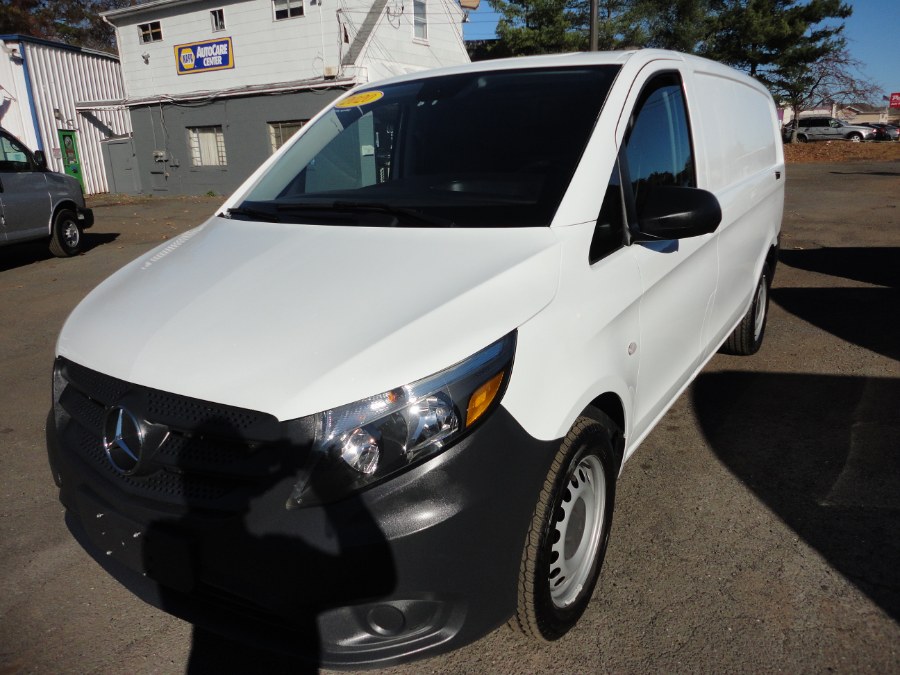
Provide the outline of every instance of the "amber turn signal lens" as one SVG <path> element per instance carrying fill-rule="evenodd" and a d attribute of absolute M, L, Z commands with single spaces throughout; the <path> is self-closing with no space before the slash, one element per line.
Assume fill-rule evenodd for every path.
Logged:
<path fill-rule="evenodd" d="M 470 398 L 466 418 L 466 427 L 471 426 L 477 419 L 481 417 L 490 406 L 499 391 L 505 372 L 501 372 L 487 382 L 478 387 Z"/>

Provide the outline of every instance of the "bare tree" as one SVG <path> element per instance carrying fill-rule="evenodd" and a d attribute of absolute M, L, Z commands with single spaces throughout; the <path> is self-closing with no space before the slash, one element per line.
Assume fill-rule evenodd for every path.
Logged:
<path fill-rule="evenodd" d="M 794 119 L 798 119 L 802 112 L 827 104 L 844 104 L 876 101 L 881 89 L 861 72 L 862 64 L 851 56 L 845 47 L 824 55 L 812 64 L 799 64 L 792 67 L 782 68 L 770 75 L 769 84 L 773 95 L 793 111 Z M 796 142 L 796 123 L 791 133 L 791 142 Z"/>

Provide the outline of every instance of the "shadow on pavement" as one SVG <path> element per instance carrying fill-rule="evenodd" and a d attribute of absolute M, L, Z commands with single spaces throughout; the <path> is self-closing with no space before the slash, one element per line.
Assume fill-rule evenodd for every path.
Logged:
<path fill-rule="evenodd" d="M 829 173 L 840 175 L 863 175 L 886 176 L 900 176 L 900 171 L 833 171 Z"/>
<path fill-rule="evenodd" d="M 900 621 L 900 494 L 900 420 L 897 415 L 900 387 L 899 379 L 736 372 L 700 374 L 691 391 L 702 430 L 716 455 L 744 484 L 834 568 L 866 594 L 895 621 Z"/>
<path fill-rule="evenodd" d="M 799 269 L 892 288 L 900 288 L 900 247 L 838 247 L 801 250 L 782 250 L 778 259 L 786 265 Z"/>
<path fill-rule="evenodd" d="M 797 251 L 782 251 L 780 258 L 784 264 L 799 269 L 870 284 L 878 287 L 777 288 L 771 291 L 771 299 L 787 311 L 845 341 L 895 359 L 900 359 L 900 247 L 880 248 L 828 248 Z"/>
<path fill-rule="evenodd" d="M 0 247 L 0 271 L 5 271 L 29 265 L 38 262 L 54 258 L 49 249 L 48 240 L 42 240 L 23 242 Z M 82 251 L 80 255 L 84 255 L 94 249 L 114 241 L 119 237 L 119 233 L 98 233 L 84 232 L 83 237 Z"/>

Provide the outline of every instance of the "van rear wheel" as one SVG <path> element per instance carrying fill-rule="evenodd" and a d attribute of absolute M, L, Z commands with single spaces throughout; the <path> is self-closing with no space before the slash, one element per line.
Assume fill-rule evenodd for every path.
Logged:
<path fill-rule="evenodd" d="M 75 213 L 68 209 L 61 209 L 57 214 L 54 220 L 50 243 L 50 252 L 57 257 L 69 257 L 80 253 L 82 242 L 82 229 Z"/>
<path fill-rule="evenodd" d="M 600 572 L 610 533 L 614 503 L 616 470 L 613 451 L 614 423 L 600 412 L 597 420 L 580 417 L 559 447 L 536 505 L 521 561 L 517 612 L 509 625 L 540 641 L 552 641 L 560 638 L 575 625 L 589 603 Z"/>
<path fill-rule="evenodd" d="M 753 301 L 746 314 L 720 349 L 721 353 L 736 355 L 751 355 L 756 353 L 761 346 L 764 335 L 768 312 L 770 276 L 768 266 L 764 265 L 754 294 Z"/>

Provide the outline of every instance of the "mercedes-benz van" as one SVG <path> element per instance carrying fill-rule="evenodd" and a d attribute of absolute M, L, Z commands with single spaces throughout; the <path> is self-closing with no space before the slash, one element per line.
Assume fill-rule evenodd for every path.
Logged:
<path fill-rule="evenodd" d="M 328 667 L 385 664 L 456 648 L 508 621 L 538 640 L 555 640 L 572 629 L 592 598 L 609 537 L 617 478 L 623 465 L 717 349 L 751 355 L 763 340 L 783 208 L 784 161 L 773 99 L 759 83 L 720 64 L 676 53 L 651 50 L 511 59 L 415 74 L 355 88 L 326 108 L 199 227 L 137 259 L 101 284 L 73 312 L 59 335 L 48 437 L 50 462 L 72 532 L 97 561 L 145 600 L 207 628 L 297 651 Z"/>

